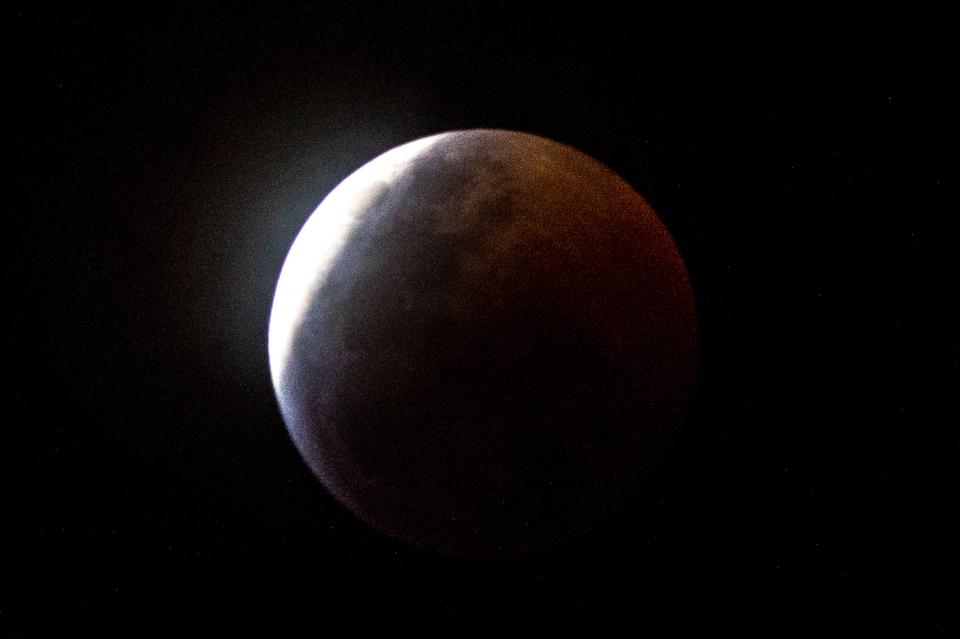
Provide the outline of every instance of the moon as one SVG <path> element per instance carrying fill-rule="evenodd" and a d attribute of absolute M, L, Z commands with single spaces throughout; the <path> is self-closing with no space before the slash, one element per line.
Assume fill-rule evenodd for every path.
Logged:
<path fill-rule="evenodd" d="M 581 536 L 617 512 L 662 465 L 691 398 L 698 360 L 698 333 L 694 297 L 688 273 L 672 237 L 648 203 L 621 178 L 593 158 L 558 142 L 522 132 L 483 129 L 448 132 L 410 142 L 373 159 L 339 184 L 310 216 L 291 247 L 277 283 L 269 324 L 268 352 L 273 384 L 288 432 L 309 468 L 336 499 L 369 525 L 401 541 L 442 553 L 475 557 L 508 556 L 551 548 Z"/>

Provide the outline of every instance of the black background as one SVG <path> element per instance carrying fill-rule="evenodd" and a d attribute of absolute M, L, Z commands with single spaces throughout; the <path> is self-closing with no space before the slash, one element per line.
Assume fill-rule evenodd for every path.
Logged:
<path fill-rule="evenodd" d="M 581 632 L 668 636 L 700 631 L 780 635 L 793 631 L 946 633 L 957 594 L 953 558 L 958 437 L 939 400 L 955 390 L 960 350 L 952 334 L 956 286 L 949 274 L 945 154 L 949 87 L 946 19 L 937 15 L 733 14 L 654 16 L 646 6 L 611 14 L 589 5 L 530 10 L 474 2 L 418 11 L 324 8 L 320 3 L 239 11 L 188 4 L 148 9 L 5 9 L 9 157 L 7 331 L 10 457 L 0 626 L 19 636 L 46 635 L 52 623 L 113 633 L 234 634 L 267 624 L 280 634 L 453 636 L 484 630 L 503 636 Z M 327 192 L 360 164 L 400 143 L 439 131 L 475 127 L 518 128 L 571 144 L 612 167 L 650 201 L 673 234 L 692 272 L 702 327 L 702 369 L 691 417 L 671 465 L 622 517 L 575 543 L 542 556 L 502 562 L 472 562 L 427 555 L 380 537 L 343 510 L 308 472 L 286 434 L 272 392 L 266 358 L 266 329 L 274 282 L 296 231 Z"/>

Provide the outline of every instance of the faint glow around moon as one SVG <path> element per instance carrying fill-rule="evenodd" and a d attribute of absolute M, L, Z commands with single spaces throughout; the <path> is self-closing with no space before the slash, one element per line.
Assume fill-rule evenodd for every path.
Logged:
<path fill-rule="evenodd" d="M 292 244 L 282 268 L 275 292 L 269 323 L 268 338 L 269 363 L 274 387 L 280 390 L 280 378 L 288 360 L 292 339 L 302 321 L 310 300 L 317 287 L 322 284 L 351 231 L 360 217 L 369 210 L 368 205 L 384 186 L 388 186 L 407 166 L 412 159 L 431 147 L 443 134 L 419 139 L 393 149 L 377 157 L 350 175 L 328 194 L 308 219 Z"/>

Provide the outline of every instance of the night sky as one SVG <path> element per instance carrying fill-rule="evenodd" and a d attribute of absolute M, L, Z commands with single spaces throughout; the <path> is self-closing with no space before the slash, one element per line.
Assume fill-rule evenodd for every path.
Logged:
<path fill-rule="evenodd" d="M 946 163 L 948 100 L 955 70 L 947 65 L 947 20 L 937 15 L 731 14 L 671 16 L 602 12 L 590 4 L 522 12 L 509 5 L 444 3 L 444 10 L 384 12 L 308 4 L 235 11 L 185 3 L 150 9 L 4 8 L 7 178 L 6 340 L 8 412 L 4 422 L 4 537 L 0 584 L 0 635 L 41 637 L 55 626 L 113 634 L 175 631 L 180 635 L 224 636 L 266 625 L 278 635 L 378 636 L 550 636 L 563 631 L 593 635 L 763 634 L 906 631 L 913 635 L 946 633 L 956 619 L 956 511 L 960 438 L 945 401 L 958 390 L 957 284 L 950 274 Z M 569 546 L 525 559 L 468 562 L 413 550 L 372 532 L 339 505 L 307 470 L 286 433 L 270 384 L 265 337 L 273 289 L 290 242 L 325 194 L 362 163 L 401 143 L 440 131 L 481 127 L 524 130 L 574 146 L 614 169 L 654 206 L 685 257 L 696 290 L 703 362 L 691 414 L 670 464 L 623 515 Z"/>

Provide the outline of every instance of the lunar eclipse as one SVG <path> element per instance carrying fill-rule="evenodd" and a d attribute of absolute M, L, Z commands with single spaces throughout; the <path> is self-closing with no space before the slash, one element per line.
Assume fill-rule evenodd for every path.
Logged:
<path fill-rule="evenodd" d="M 669 234 L 645 200 L 602 164 L 567 146 L 529 134 L 496 130 L 466 130 L 431 136 L 397 147 L 364 165 L 334 189 L 306 222 L 288 255 L 278 283 L 270 321 L 269 352 L 274 385 L 291 437 L 315 475 L 349 509 L 379 530 L 420 546 L 449 553 L 486 556 L 522 552 L 554 545 L 591 528 L 630 498 L 632 491 L 660 464 L 687 405 L 696 369 L 697 331 L 693 294 L 685 266 Z"/>

